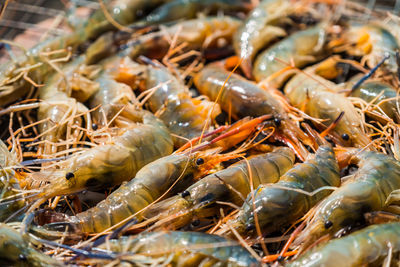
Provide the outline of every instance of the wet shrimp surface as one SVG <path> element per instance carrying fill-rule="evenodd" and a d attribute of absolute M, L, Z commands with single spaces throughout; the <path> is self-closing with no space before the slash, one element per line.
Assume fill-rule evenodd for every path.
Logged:
<path fill-rule="evenodd" d="M 391 265 L 399 263 L 400 137 L 399 71 L 400 67 L 400 17 L 379 9 L 371 10 L 355 2 L 289 0 L 114 0 L 93 2 L 85 8 L 72 1 L 65 2 L 65 12 L 57 17 L 58 27 L 33 43 L 28 30 L 17 37 L 1 36 L 0 99 L 0 264 L 7 266 L 338 266 Z M 21 2 L 6 1 L 0 12 L 7 19 L 22 6 Z M 47 20 L 37 24 L 35 30 L 50 27 Z M 47 8 L 29 5 L 36 12 L 43 12 Z"/>

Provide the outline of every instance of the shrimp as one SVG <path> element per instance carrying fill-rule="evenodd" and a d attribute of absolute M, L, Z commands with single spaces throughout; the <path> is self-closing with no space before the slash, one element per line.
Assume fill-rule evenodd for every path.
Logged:
<path fill-rule="evenodd" d="M 323 124 L 326 128 L 336 119 L 341 112 L 345 112 L 343 116 L 336 126 L 333 131 L 340 135 L 334 140 L 344 146 L 348 146 L 353 145 L 361 147 L 367 146 L 370 142 L 369 137 L 361 130 L 361 116 L 358 114 L 353 105 L 344 95 L 336 92 L 337 85 L 330 81 L 323 78 L 317 74 L 322 68 L 329 68 L 336 65 L 338 58 L 332 57 L 320 63 L 310 67 L 296 74 L 285 86 L 284 91 L 290 102 L 294 106 L 303 110 L 309 115 L 315 118 L 324 119 Z M 331 70 L 335 74 L 335 68 Z"/>
<path fill-rule="evenodd" d="M 10 61 L 0 67 L 0 106 L 3 107 L 14 102 L 28 93 L 31 88 L 45 81 L 47 75 L 51 73 L 54 69 L 46 61 L 64 62 L 69 61 L 70 53 L 76 49 L 77 44 L 81 42 L 79 36 L 71 35 L 63 36 L 43 42 L 30 49 L 26 54 L 21 56 L 15 61 Z"/>
<path fill-rule="evenodd" d="M 189 153 L 189 152 L 170 155 L 151 162 L 142 168 L 130 182 L 122 185 L 104 200 L 96 205 L 96 206 L 69 218 L 68 223 L 79 233 L 92 233 L 101 232 L 107 229 L 129 217 L 134 215 L 137 220 L 141 220 L 141 215 L 138 213 L 163 195 L 172 186 L 174 186 L 168 195 L 181 191 L 203 175 L 221 161 L 232 158 L 232 155 L 215 155 L 214 153 L 200 152 Z M 127 172 L 126 168 L 122 171 Z"/>
<path fill-rule="evenodd" d="M 216 101 L 220 104 L 222 109 L 236 119 L 246 116 L 259 116 L 267 114 L 271 114 L 274 116 L 275 124 L 278 130 L 288 137 L 284 140 L 288 139 L 292 140 L 299 149 L 296 150 L 298 156 L 303 160 L 305 152 L 300 150 L 301 146 L 298 141 L 300 138 L 304 143 L 309 143 L 309 139 L 289 118 L 285 110 L 285 105 L 281 102 L 272 94 L 267 91 L 262 89 L 252 82 L 245 79 L 233 73 L 225 84 L 225 81 L 230 73 L 214 64 L 210 64 L 203 68 L 195 77 L 194 82 L 200 93 L 208 96 L 211 100 Z M 220 91 L 223 85 L 224 86 L 220 95 Z"/>
<path fill-rule="evenodd" d="M 382 82 L 376 81 L 367 81 L 362 84 L 355 90 L 351 92 L 350 96 L 354 97 L 358 97 L 369 103 L 375 104 L 377 106 L 372 109 L 373 112 L 383 113 L 389 118 L 398 123 L 400 122 L 400 118 L 397 107 L 397 102 L 398 102 L 396 89 L 388 84 Z M 370 117 L 375 114 L 369 113 Z M 378 110 L 381 109 L 382 111 Z"/>
<path fill-rule="evenodd" d="M 21 190 L 21 187 L 19 181 L 19 173 L 10 167 L 18 165 L 18 161 L 15 154 L 9 151 L 8 150 L 6 145 L 0 140 L 0 168 L 1 166 L 0 175 L 0 222 L 7 220 L 17 211 L 24 207 L 26 201 L 22 198 L 17 196 Z M 7 203 L 1 203 L 3 199 Z"/>
<path fill-rule="evenodd" d="M 217 17 L 209 17 L 184 21 L 161 31 L 144 35 L 139 38 L 129 42 L 126 44 L 127 48 L 121 52 L 133 59 L 135 59 L 141 55 L 154 59 L 161 59 L 166 55 L 170 48 L 170 37 L 175 36 L 177 44 L 186 44 L 185 49 L 201 51 L 205 57 L 215 57 L 215 50 L 219 51 L 220 56 L 226 55 L 227 48 L 231 42 L 233 35 L 241 24 L 240 20 L 227 16 L 219 16 Z"/>
<path fill-rule="evenodd" d="M 208 129 L 212 126 L 212 122 L 220 112 L 218 104 L 213 107 L 214 103 L 207 100 L 203 100 L 192 98 L 186 86 L 176 78 L 164 67 L 159 68 L 151 66 L 147 66 L 143 79 L 145 80 L 146 84 L 143 91 L 158 86 L 160 86 L 151 96 L 148 100 L 148 103 L 151 111 L 160 113 L 159 117 L 173 134 L 184 138 L 180 138 L 174 137 L 174 143 L 176 147 L 180 147 L 190 139 L 194 138 L 201 135 L 203 131 Z"/>
<path fill-rule="evenodd" d="M 135 263 L 135 258 L 140 262 L 143 258 L 158 259 L 160 265 L 183 266 L 260 266 L 260 263 L 245 249 L 236 242 L 219 236 L 197 232 L 176 232 L 169 232 L 140 234 L 136 237 L 123 237 L 116 240 L 111 240 L 106 244 L 102 245 L 96 249 L 103 251 L 108 250 L 117 253 L 121 253 L 120 259 Z"/>
<path fill-rule="evenodd" d="M 47 75 L 54 71 L 54 68 L 44 60 L 47 56 L 47 61 L 65 62 L 69 60 L 70 54 L 87 41 L 97 38 L 98 36 L 107 31 L 117 29 L 106 17 L 103 10 L 98 10 L 89 17 L 84 25 L 79 26 L 75 32 L 54 38 L 41 43 L 28 51 L 15 61 L 11 61 L 0 68 L 0 88 L 2 89 L 0 93 L 0 106 L 5 106 L 13 102 L 28 93 L 31 86 L 32 80 L 34 80 L 35 85 L 45 81 Z M 111 13 L 110 15 L 115 22 L 122 24 L 130 24 L 141 16 L 140 15 L 162 3 L 168 0 L 118 0 L 111 2 L 106 8 Z"/>
<path fill-rule="evenodd" d="M 282 26 L 281 21 L 287 20 L 290 15 L 301 12 L 304 7 L 299 5 L 299 2 L 295 3 L 281 0 L 263 0 L 252 11 L 249 15 L 246 20 L 236 33 L 233 40 L 233 44 L 237 55 L 242 58 L 241 65 L 243 72 L 247 78 L 252 78 L 252 61 L 259 50 L 278 38 L 286 36 L 286 32 Z"/>
<path fill-rule="evenodd" d="M 5 224 L 0 224 L 0 261 L 3 266 L 28 266 L 37 267 L 60 266 L 64 266 L 64 264 L 53 259 L 46 255 L 35 250 L 23 236 L 18 232 L 9 226 Z"/>
<path fill-rule="evenodd" d="M 257 156 L 241 161 L 225 169 L 209 175 L 189 187 L 179 195 L 172 197 L 154 205 L 144 212 L 143 217 L 151 218 L 158 215 L 158 221 L 164 216 L 166 217 L 172 214 L 176 215 L 176 222 L 167 221 L 169 229 L 175 229 L 190 223 L 194 216 L 199 217 L 203 216 L 204 210 L 217 201 L 222 200 L 226 202 L 231 202 L 237 205 L 242 205 L 243 201 L 241 197 L 248 195 L 250 192 L 250 182 L 256 187 L 262 184 L 277 182 L 281 175 L 282 175 L 293 166 L 295 158 L 293 153 L 290 149 L 282 147 L 270 153 Z M 248 181 L 251 174 L 252 176 L 252 181 Z M 250 165 L 251 171 L 247 170 Z"/>
<path fill-rule="evenodd" d="M 378 211 L 383 209 L 386 205 L 386 200 L 392 191 L 400 189 L 400 163 L 390 156 L 376 152 L 361 152 L 356 149 L 349 149 L 342 157 L 351 159 L 347 162 L 357 164 L 359 168 L 352 178 L 320 203 L 316 208 L 314 216 L 301 234 L 300 234 L 295 243 L 299 244 L 303 242 L 302 247 L 306 248 L 314 242 L 320 237 L 327 234 L 331 237 L 340 230 L 353 226 L 358 222 L 362 222 L 364 218 L 362 214 L 372 211 Z"/>
<path fill-rule="evenodd" d="M 216 14 L 221 11 L 225 13 L 235 11 L 247 11 L 251 4 L 243 0 L 177 0 L 173 0 L 175 1 L 168 2 L 162 5 L 154 10 L 143 19 L 129 26 L 135 28 L 142 26 L 140 25 L 146 26 L 168 22 L 178 21 L 180 19 L 195 19 L 199 11 L 205 11 L 207 15 Z"/>
<path fill-rule="evenodd" d="M 165 34 L 173 36 L 178 33 L 178 43 L 185 41 L 189 41 L 196 51 L 203 47 L 202 46 L 205 37 L 198 37 L 194 36 L 196 31 L 189 31 L 194 27 L 199 28 L 198 35 L 204 35 L 212 37 L 212 32 L 207 31 L 204 27 L 211 27 L 217 29 L 215 37 L 220 40 L 224 40 L 224 34 L 232 35 L 234 31 L 231 30 L 227 27 L 235 27 L 235 25 L 223 25 L 213 22 L 207 22 L 207 19 L 195 19 L 197 14 L 201 10 L 205 10 L 209 15 L 216 14 L 220 11 L 234 11 L 247 10 L 245 1 L 241 0 L 236 0 L 232 1 L 226 0 L 175 0 L 160 6 L 141 20 L 134 23 L 128 26 L 129 29 L 135 30 L 152 26 L 162 23 L 169 25 L 176 23 L 176 25 L 170 26 L 162 25 L 162 30 L 156 33 L 139 37 L 133 41 L 136 50 L 143 50 L 132 52 L 132 56 L 144 55 L 147 57 L 154 57 L 149 53 L 164 54 L 168 50 L 170 43 L 169 38 L 164 36 Z M 87 64 L 93 64 L 119 50 L 122 44 L 128 41 L 133 36 L 124 32 L 106 32 L 90 45 L 85 53 Z M 192 20 L 175 23 L 181 19 L 190 19 Z M 215 46 L 215 40 L 211 45 L 210 50 Z M 155 46 L 163 47 L 159 51 Z M 226 40 L 225 44 L 230 44 L 229 40 Z M 200 23 L 212 24 L 209 26 Z M 196 21 L 201 24 L 196 26 Z M 150 51 L 145 54 L 144 51 Z"/>
<path fill-rule="evenodd" d="M 389 55 L 390 57 L 383 63 L 383 68 L 392 73 L 396 73 L 397 67 L 395 56 L 395 54 L 400 48 L 399 44 L 395 37 L 384 26 L 374 23 L 360 25 L 354 23 L 345 30 L 342 37 L 344 44 L 345 51 L 350 55 L 363 57 L 361 63 L 365 64 L 371 68 L 375 66 L 385 57 Z M 340 49 L 339 46 L 336 50 Z"/>
<path fill-rule="evenodd" d="M 62 68 L 63 74 L 57 72 L 48 80 L 47 84 L 39 89 L 39 97 L 42 101 L 39 105 L 38 120 L 44 121 L 39 126 L 39 130 L 42 134 L 42 140 L 49 141 L 44 144 L 43 154 L 51 155 L 61 148 L 52 144 L 66 138 L 67 126 L 81 126 L 82 122 L 82 118 L 76 114 L 85 114 L 88 110 L 80 101 L 85 102 L 89 95 L 98 89 L 99 85 L 93 82 L 88 78 L 84 77 L 80 72 L 83 72 L 89 68 L 82 65 L 82 57 L 73 61 Z M 89 70 L 94 72 L 94 70 Z"/>
<path fill-rule="evenodd" d="M 125 117 L 129 118 L 131 122 L 135 122 L 126 127 L 121 129 L 122 134 L 113 138 L 111 143 L 97 146 L 75 155 L 60 163 L 60 170 L 49 174 L 53 176 L 49 184 L 40 195 L 45 198 L 49 198 L 59 195 L 66 195 L 75 193 L 86 189 L 97 190 L 120 184 L 133 178 L 139 169 L 145 165 L 159 158 L 172 153 L 173 147 L 171 137 L 168 131 L 161 121 L 148 111 L 132 108 L 130 109 L 126 108 L 123 113 Z"/>
<path fill-rule="evenodd" d="M 325 38 L 326 32 L 326 27 L 322 23 L 302 31 L 297 32 L 277 43 L 264 51 L 259 55 L 257 57 L 254 64 L 253 73 L 255 80 L 259 82 L 267 78 L 269 86 L 279 88 L 290 76 L 294 75 L 292 71 L 283 71 L 289 67 L 290 62 L 293 62 L 295 67 L 302 67 L 319 59 L 326 50 L 323 38 Z"/>
<path fill-rule="evenodd" d="M 350 266 L 381 265 L 383 261 L 389 264 L 386 266 L 390 266 L 390 261 L 393 254 L 397 253 L 400 249 L 399 234 L 400 236 L 400 223 L 392 223 L 373 225 L 344 237 L 338 239 L 332 240 L 325 244 L 321 244 L 294 261 L 284 266 L 290 267 L 303 266 L 311 267 L 316 266 Z"/>
<path fill-rule="evenodd" d="M 134 22 L 139 19 L 147 13 L 158 6 L 162 4 L 167 3 L 172 0 L 117 0 L 115 1 L 110 1 L 106 6 L 107 11 L 111 18 L 112 19 L 108 19 L 103 9 L 100 9 L 94 12 L 83 25 L 80 26 L 87 40 L 94 39 L 101 35 L 103 33 L 108 31 L 117 30 L 116 24 L 120 25 L 119 27 L 123 30 L 129 30 L 123 27 Z"/>
<path fill-rule="evenodd" d="M 301 189 L 308 192 L 312 192 L 326 186 L 339 186 L 340 182 L 339 167 L 332 149 L 330 146 L 325 145 L 318 148 L 314 158 L 310 159 L 303 163 L 297 165 L 282 176 L 276 184 L 259 186 L 255 191 L 254 200 L 255 209 L 253 209 L 251 193 L 249 194 L 236 219 L 232 222 L 228 222 L 242 234 L 250 234 L 255 229 L 254 212 L 256 212 L 261 231 L 265 234 L 281 229 L 282 226 L 290 224 L 300 218 L 305 214 L 317 203 L 330 193 L 325 190 L 310 196 L 295 190 Z"/>

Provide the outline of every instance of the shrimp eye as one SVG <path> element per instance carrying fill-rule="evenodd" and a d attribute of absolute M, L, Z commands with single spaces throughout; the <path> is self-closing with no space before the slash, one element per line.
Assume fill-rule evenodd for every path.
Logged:
<path fill-rule="evenodd" d="M 275 122 L 276 126 L 280 126 L 281 124 L 281 119 L 277 118 L 274 118 L 274 124 Z"/>
<path fill-rule="evenodd" d="M 75 177 L 74 173 L 70 172 L 68 172 L 69 173 L 66 173 L 65 177 L 67 180 L 71 180 L 70 179 Z"/>
<path fill-rule="evenodd" d="M 251 231 L 255 229 L 255 225 L 250 223 L 249 223 L 245 225 L 245 231 Z"/>
<path fill-rule="evenodd" d="M 204 159 L 203 158 L 199 158 L 196 160 L 196 164 L 199 165 L 200 165 L 204 164 Z"/>
<path fill-rule="evenodd" d="M 333 222 L 328 220 L 326 221 L 325 221 L 324 225 L 325 229 L 328 229 L 333 226 Z"/>
<path fill-rule="evenodd" d="M 24 261 L 28 260 L 27 259 L 25 255 L 23 254 L 19 254 L 18 256 L 19 260 Z"/>
<path fill-rule="evenodd" d="M 96 131 L 98 129 L 98 125 L 95 123 L 92 124 L 92 129 Z"/>
<path fill-rule="evenodd" d="M 190 192 L 186 190 L 181 193 L 181 197 L 185 198 L 185 197 L 190 195 Z"/>
<path fill-rule="evenodd" d="M 341 136 L 343 140 L 348 141 L 350 137 L 349 136 L 348 134 L 344 133 L 345 134 L 341 134 L 343 135 Z"/>

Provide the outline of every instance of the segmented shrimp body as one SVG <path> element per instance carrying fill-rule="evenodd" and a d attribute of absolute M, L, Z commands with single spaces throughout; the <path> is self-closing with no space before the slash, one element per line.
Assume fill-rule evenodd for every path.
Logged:
<path fill-rule="evenodd" d="M 256 117 L 267 114 L 272 114 L 276 122 L 274 126 L 278 129 L 280 133 L 286 136 L 283 141 L 289 139 L 293 145 L 299 148 L 295 150 L 300 158 L 304 158 L 304 154 L 299 143 L 299 139 L 305 143 L 309 142 L 309 138 L 290 120 L 285 109 L 285 103 L 273 94 L 266 90 L 262 89 L 254 83 L 243 78 L 235 74 L 230 75 L 230 73 L 219 66 L 215 64 L 211 64 L 203 68 L 195 77 L 194 82 L 201 94 L 207 95 L 210 99 L 219 103 L 224 111 L 231 116 L 236 119 L 248 116 Z"/>
<path fill-rule="evenodd" d="M 361 147 L 368 145 L 370 141 L 368 136 L 364 133 L 361 127 L 362 119 L 355 109 L 353 105 L 346 96 L 337 92 L 337 84 L 325 79 L 317 74 L 319 69 L 336 62 L 336 58 L 330 58 L 323 62 L 305 69 L 294 76 L 286 85 L 284 91 L 291 104 L 296 107 L 303 110 L 312 117 L 325 120 L 321 123 L 327 127 L 338 118 L 341 112 L 344 112 L 343 116 L 337 123 L 333 131 L 339 134 L 335 141 L 344 146 L 354 145 Z"/>
<path fill-rule="evenodd" d="M 130 181 L 140 169 L 147 164 L 161 157 L 172 153 L 173 145 L 170 135 L 164 124 L 148 111 L 137 109 L 125 110 L 127 116 L 133 123 L 127 128 L 121 129 L 122 134 L 113 138 L 111 143 L 96 146 L 81 153 L 73 156 L 60 163 L 60 171 L 56 173 L 56 177 L 52 178 L 49 185 L 45 189 L 42 195 L 48 197 L 71 194 L 86 189 L 91 189 L 96 190 L 120 184 L 124 181 Z"/>
<path fill-rule="evenodd" d="M 400 188 L 400 163 L 393 158 L 387 155 L 376 152 L 360 152 L 357 150 L 352 150 L 346 153 L 351 156 L 350 162 L 357 164 L 359 168 L 352 178 L 320 203 L 316 208 L 315 214 L 309 224 L 298 238 L 297 243 L 303 242 L 303 247 L 307 247 L 320 237 L 327 234 L 332 236 L 339 231 L 355 225 L 358 222 L 362 222 L 364 213 L 372 211 L 378 211 L 383 209 L 386 205 L 386 201 L 391 192 Z"/>
<path fill-rule="evenodd" d="M 317 61 L 325 49 L 323 41 L 325 30 L 323 25 L 320 24 L 302 31 L 297 32 L 268 48 L 259 55 L 257 57 L 254 64 L 253 75 L 256 81 L 261 81 L 268 78 L 268 85 L 278 88 L 294 73 L 289 70 L 282 72 L 284 69 L 289 67 L 294 64 L 294 66 L 300 68 L 310 63 Z"/>
<path fill-rule="evenodd" d="M 20 233 L 9 226 L 5 224 L 0 224 L 0 263 L 4 266 L 22 266 L 45 267 L 51 266 L 58 267 L 65 265 L 36 250 L 29 244 L 28 240 L 24 237 Z"/>
<path fill-rule="evenodd" d="M 249 194 L 238 216 L 232 224 L 240 233 L 244 234 L 253 231 L 255 223 L 254 211 L 257 213 L 258 223 L 263 233 L 270 233 L 300 218 L 310 209 L 323 198 L 327 196 L 330 192 L 325 190 L 310 196 L 295 190 L 298 189 L 311 192 L 325 186 L 339 186 L 340 182 L 339 169 L 334 153 L 330 146 L 321 146 L 316 153 L 315 157 L 297 165 L 282 176 L 276 184 L 259 186 L 255 191 L 254 200 L 255 209 L 253 209 L 253 204 L 252 196 Z"/>
<path fill-rule="evenodd" d="M 389 263 L 392 258 L 392 254 L 396 254 L 400 249 L 400 243 L 399 239 L 400 231 L 400 223 L 388 223 L 386 224 L 373 225 L 341 238 L 332 240 L 325 244 L 319 245 L 289 264 L 285 265 L 290 267 L 303 266 L 311 267 L 314 266 L 349 266 L 376 265 L 382 264 L 385 260 Z"/>
<path fill-rule="evenodd" d="M 289 16 L 297 13 L 301 13 L 304 8 L 300 6 L 297 2 L 290 2 L 279 0 L 263 0 L 251 12 L 243 24 L 236 33 L 233 40 L 233 44 L 237 55 L 242 58 L 241 67 L 247 78 L 252 78 L 252 62 L 255 56 L 261 49 L 280 37 L 286 36 L 286 32 L 283 27 L 285 22 L 289 19 Z"/>
<path fill-rule="evenodd" d="M 13 167 L 17 166 L 18 162 L 15 154 L 9 151 L 8 150 L 6 145 L 0 140 L 0 164 L 1 168 L 0 175 L 0 223 L 11 218 L 9 217 L 16 214 L 13 214 L 23 207 L 24 207 L 25 201 L 23 197 L 21 197 L 22 190 L 18 178 L 17 180 L 18 174 Z M 6 203 L 1 203 L 4 201 Z"/>
<path fill-rule="evenodd" d="M 216 155 L 206 155 L 203 151 L 190 154 L 184 153 L 170 155 L 151 162 L 142 168 L 130 182 L 122 185 L 104 200 L 92 208 L 75 216 L 70 218 L 70 222 L 77 227 L 77 229 L 84 233 L 101 232 L 123 220 L 131 216 L 136 216 L 137 220 L 141 220 L 140 211 L 155 201 L 165 193 L 168 192 L 168 195 L 179 192 L 186 188 L 213 166 L 219 162 L 220 158 Z M 123 171 L 127 172 L 126 167 Z"/>
<path fill-rule="evenodd" d="M 379 113 L 384 113 L 388 117 L 394 121 L 398 123 L 400 120 L 400 118 L 397 106 L 398 98 L 396 89 L 388 84 L 382 82 L 376 81 L 367 81 L 360 85 L 357 89 L 352 91 L 350 95 L 354 97 L 358 97 L 369 103 L 376 105 L 376 107 L 373 107 L 372 110 Z M 372 116 L 374 114 L 368 114 Z"/>
<path fill-rule="evenodd" d="M 152 233 L 142 234 L 136 237 L 121 238 L 117 240 L 112 240 L 107 244 L 103 245 L 99 248 L 109 250 L 116 253 L 124 253 L 123 259 L 128 259 L 134 262 L 135 256 L 163 260 L 161 264 L 169 264 L 173 266 L 259 266 L 260 264 L 249 252 L 237 243 L 219 236 L 207 234 L 199 232 L 165 232 L 161 233 Z"/>
<path fill-rule="evenodd" d="M 149 107 L 154 112 L 158 112 L 161 119 L 172 133 L 184 138 L 174 137 L 175 146 L 179 147 L 188 141 L 187 140 L 201 135 L 203 131 L 210 129 L 213 125 L 212 122 L 220 112 L 220 107 L 216 105 L 212 108 L 214 104 L 207 100 L 203 100 L 192 98 L 187 87 L 175 77 L 165 68 L 159 68 L 148 66 L 146 73 L 146 89 L 150 89 L 159 86 L 148 100 Z"/>
<path fill-rule="evenodd" d="M 250 193 L 251 181 L 254 188 L 262 184 L 277 182 L 281 176 L 293 166 L 294 160 L 294 154 L 289 148 L 280 148 L 275 151 L 270 153 L 257 156 L 244 160 L 232 165 L 225 169 L 209 175 L 203 178 L 189 187 L 179 195 L 167 199 L 156 204 L 145 212 L 143 216 L 148 218 L 159 216 L 159 221 L 163 216 L 167 217 L 173 215 L 177 216 L 173 222 L 168 220 L 167 224 L 169 229 L 176 228 L 186 225 L 195 217 L 199 218 L 211 215 L 205 210 L 217 201 L 231 202 L 237 205 L 242 205 L 244 197 Z"/>

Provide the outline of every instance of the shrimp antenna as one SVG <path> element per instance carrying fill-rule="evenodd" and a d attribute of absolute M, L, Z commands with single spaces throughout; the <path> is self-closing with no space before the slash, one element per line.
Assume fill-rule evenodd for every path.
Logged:
<path fill-rule="evenodd" d="M 132 226 L 138 223 L 137 219 L 136 218 L 132 218 L 132 219 L 127 221 L 126 223 L 119 227 L 109 234 L 107 235 L 105 235 L 94 241 L 92 245 L 89 247 L 96 247 L 104 243 L 108 240 L 117 238 L 123 231 Z"/>
<path fill-rule="evenodd" d="M 353 86 L 351 89 L 350 93 L 354 91 L 360 87 L 363 82 L 364 82 L 372 76 L 377 70 L 386 60 L 390 58 L 390 55 L 386 55 L 379 63 L 366 74 L 355 84 Z M 396 53 L 396 58 L 398 59 L 397 55 Z M 398 72 L 399 74 L 399 69 Z"/>
<path fill-rule="evenodd" d="M 38 241 L 51 247 L 57 247 L 69 250 L 75 253 L 79 256 L 82 256 L 86 258 L 104 259 L 109 260 L 115 260 L 116 258 L 115 256 L 110 253 L 111 254 L 101 253 L 93 253 L 82 249 L 74 248 L 70 246 L 64 244 L 60 244 L 55 242 L 43 239 L 33 235 L 31 235 L 32 238 Z"/>
<path fill-rule="evenodd" d="M 63 157 L 59 157 L 48 159 L 37 159 L 22 161 L 20 164 L 20 165 L 25 166 L 40 164 L 50 162 L 64 160 L 70 157 L 71 156 L 61 156 Z"/>
<path fill-rule="evenodd" d="M 160 68 L 163 67 L 160 63 L 156 62 L 155 62 L 149 58 L 145 56 L 142 55 L 137 58 L 142 61 L 144 63 L 150 65 L 154 67 Z"/>

